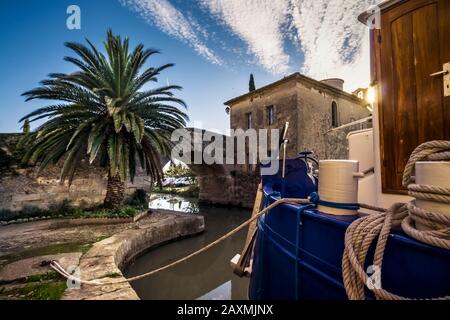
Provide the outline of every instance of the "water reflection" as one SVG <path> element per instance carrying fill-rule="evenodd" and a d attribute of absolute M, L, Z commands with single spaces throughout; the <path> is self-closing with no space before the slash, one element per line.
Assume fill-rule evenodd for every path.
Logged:
<path fill-rule="evenodd" d="M 169 210 L 187 213 L 199 213 L 199 208 L 197 199 L 193 198 L 185 198 L 178 196 L 172 195 L 158 194 L 154 194 L 150 197 L 149 208 L 152 209 L 160 209 Z"/>
<path fill-rule="evenodd" d="M 142 299 L 176 299 L 233 300 L 247 299 L 248 279 L 241 279 L 232 273 L 229 262 L 234 255 L 242 250 L 246 235 L 246 229 L 242 231 L 213 248 L 193 258 L 186 262 L 142 280 L 131 283 L 134 289 Z M 249 218 L 251 214 L 250 210 L 234 209 L 199 206 L 195 200 L 165 195 L 154 195 L 151 206 L 166 209 L 192 213 L 198 213 L 205 216 L 206 232 L 198 236 L 168 244 L 150 251 L 139 258 L 123 272 L 128 277 L 140 274 L 163 266 L 207 245 Z M 188 211 L 188 207 L 194 211 Z"/>

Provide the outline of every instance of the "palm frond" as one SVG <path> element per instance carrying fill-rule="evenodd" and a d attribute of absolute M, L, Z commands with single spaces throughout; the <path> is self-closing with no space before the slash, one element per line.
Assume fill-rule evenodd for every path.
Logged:
<path fill-rule="evenodd" d="M 169 138 L 174 130 L 184 127 L 188 119 L 188 115 L 176 106 L 187 107 L 183 100 L 175 96 L 174 91 L 182 90 L 180 86 L 173 85 L 157 87 L 149 90 L 142 90 L 143 85 L 157 81 L 160 73 L 175 65 L 167 64 L 157 67 L 144 67 L 150 57 L 160 52 L 154 49 L 145 49 L 141 43 L 131 50 L 128 38 L 122 38 L 108 30 L 103 53 L 86 39 L 87 45 L 71 42 L 64 44 L 76 55 L 63 58 L 77 69 L 71 73 L 52 73 L 36 88 L 22 93 L 27 101 L 38 99 L 57 101 L 56 104 L 44 106 L 27 114 L 20 121 L 34 121 L 46 119 L 35 131 L 24 137 L 23 143 L 29 147 L 22 161 L 37 163 L 40 170 L 44 170 L 47 166 L 62 161 L 61 180 L 68 179 L 70 184 L 82 159 L 88 158 L 90 163 L 98 163 L 108 169 L 111 176 L 120 175 L 122 180 L 134 179 L 138 164 L 155 180 L 160 180 L 162 176 L 160 155 L 169 155 L 173 144 Z"/>

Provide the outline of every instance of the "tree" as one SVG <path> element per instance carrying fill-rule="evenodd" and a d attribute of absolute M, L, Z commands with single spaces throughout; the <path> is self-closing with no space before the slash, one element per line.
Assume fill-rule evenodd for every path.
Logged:
<path fill-rule="evenodd" d="M 172 91 L 182 89 L 178 86 L 171 85 L 144 90 L 144 85 L 157 81 L 157 76 L 164 70 L 174 65 L 169 63 L 159 67 L 143 68 L 149 58 L 159 51 L 145 48 L 141 43 L 130 53 L 129 48 L 129 39 L 114 35 L 109 29 L 104 45 L 106 55 L 101 52 L 87 39 L 88 46 L 77 43 L 65 43 L 78 57 L 65 57 L 65 60 L 75 65 L 79 69 L 71 74 L 56 73 L 50 74 L 48 79 L 41 82 L 41 87 L 23 93 L 27 101 L 35 99 L 55 100 L 57 103 L 39 109 L 25 116 L 21 121 L 28 119 L 32 122 L 41 119 L 46 119 L 45 123 L 27 137 L 28 151 L 23 158 L 24 162 L 39 163 L 39 171 L 62 160 L 61 183 L 67 179 L 71 184 L 78 166 L 85 158 L 91 164 L 95 162 L 108 169 L 107 193 L 104 202 L 105 207 L 114 208 L 122 203 L 124 196 L 124 183 L 129 177 L 133 182 L 139 164 L 153 180 L 161 181 L 162 173 L 160 154 L 168 155 L 173 145 L 170 139 L 172 131 L 186 126 L 187 115 L 173 104 L 187 107 L 182 100 L 175 97 Z"/>
<path fill-rule="evenodd" d="M 255 91 L 256 90 L 254 78 L 253 74 L 250 75 L 249 86 L 249 92 Z"/>
<path fill-rule="evenodd" d="M 23 133 L 25 134 L 29 134 L 30 132 L 30 124 L 29 119 L 25 119 L 23 126 Z"/>
<path fill-rule="evenodd" d="M 175 164 L 169 168 L 170 169 L 166 171 L 165 176 L 169 177 L 180 178 L 188 178 L 191 183 L 195 183 L 196 179 L 196 177 L 193 171 L 188 167 L 181 165 L 183 164 L 179 164 L 177 165 Z"/>

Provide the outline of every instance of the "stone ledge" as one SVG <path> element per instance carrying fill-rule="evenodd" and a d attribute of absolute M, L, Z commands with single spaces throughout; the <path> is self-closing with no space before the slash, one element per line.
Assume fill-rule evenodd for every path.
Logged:
<path fill-rule="evenodd" d="M 42 220 L 56 220 L 49 227 L 55 229 L 59 228 L 89 225 L 102 225 L 117 224 L 134 223 L 144 218 L 148 215 L 149 211 L 150 210 L 146 210 L 139 213 L 133 217 L 125 218 L 119 218 L 121 217 L 113 218 L 109 217 L 97 218 L 68 218 L 45 216 L 43 217 L 21 218 L 14 220 L 8 221 L 4 221 L 0 220 L 0 227 L 6 226 L 8 225 L 24 223 Z"/>
<path fill-rule="evenodd" d="M 151 248 L 166 242 L 179 238 L 194 235 L 203 232 L 205 228 L 203 216 L 171 213 L 169 214 L 165 213 L 158 216 L 156 221 L 153 215 L 144 219 L 137 223 L 135 229 L 129 229 L 94 244 L 92 248 L 80 259 L 81 278 L 84 280 L 97 280 L 104 281 L 108 279 L 112 282 L 119 282 L 125 279 L 120 269 L 121 269 L 131 260 L 143 252 Z M 67 289 L 63 297 L 64 300 L 138 300 L 139 298 L 129 283 L 110 284 L 102 286 L 86 285 L 82 285 L 80 289 Z M 112 278 L 107 276 L 113 274 L 121 276 Z"/>

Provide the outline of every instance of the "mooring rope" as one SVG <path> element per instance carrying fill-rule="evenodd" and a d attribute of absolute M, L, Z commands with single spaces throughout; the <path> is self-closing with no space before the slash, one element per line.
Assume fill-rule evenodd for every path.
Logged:
<path fill-rule="evenodd" d="M 390 232 L 393 227 L 401 227 L 404 232 L 414 239 L 430 245 L 450 250 L 450 216 L 425 210 L 416 206 L 415 199 L 407 204 L 397 203 L 387 210 L 377 210 L 381 213 L 366 216 L 354 221 L 348 228 L 345 235 L 345 249 L 342 263 L 343 281 L 349 300 L 361 300 L 366 298 L 365 291 L 366 286 L 372 291 L 377 299 L 392 300 L 401 300 L 410 299 L 389 292 L 381 287 L 381 274 L 384 252 Z M 409 194 L 417 199 L 433 201 L 448 204 L 450 203 L 450 189 L 427 185 L 423 185 L 412 183 L 415 163 L 422 160 L 450 160 L 450 141 L 431 141 L 421 145 L 414 150 L 405 168 L 403 178 L 403 185 L 408 188 Z M 378 279 L 371 278 L 364 270 L 365 261 L 371 244 L 378 237 L 374 255 L 373 266 L 377 267 L 380 273 Z M 425 226 L 427 230 L 420 230 L 416 228 L 416 223 Z M 435 298 L 449 300 L 450 296 Z M 379 282 L 374 284 L 373 279 Z"/>
<path fill-rule="evenodd" d="M 127 282 L 131 282 L 145 278 L 184 262 L 197 255 L 204 252 L 232 236 L 244 228 L 264 214 L 276 207 L 284 203 L 301 204 L 312 204 L 308 199 L 284 198 L 276 201 L 237 227 L 216 240 L 210 243 L 204 247 L 184 257 L 169 264 L 154 270 L 131 278 L 114 281 L 84 280 L 81 279 L 69 274 L 57 261 L 51 261 L 50 266 L 53 269 L 69 280 L 88 285 L 105 285 L 118 284 Z"/>
<path fill-rule="evenodd" d="M 345 247 L 342 264 L 343 278 L 344 285 L 349 299 L 365 299 L 365 287 L 371 280 L 369 276 L 364 270 L 365 261 L 372 242 L 378 237 L 374 257 L 373 265 L 378 267 L 381 271 L 385 247 L 392 227 L 402 227 L 403 231 L 411 237 L 428 244 L 450 250 L 450 218 L 445 215 L 424 210 L 416 206 L 414 201 L 407 204 L 401 203 L 394 204 L 389 210 L 365 204 L 359 204 L 359 207 L 379 212 L 355 220 L 348 228 L 345 235 Z M 432 141 L 421 145 L 414 151 L 405 168 L 403 183 L 408 186 L 409 194 L 417 199 L 430 200 L 445 203 L 450 203 L 450 189 L 433 186 L 412 184 L 412 175 L 415 162 L 422 160 L 450 160 L 450 141 Z M 202 248 L 182 258 L 162 267 L 131 278 L 113 281 L 85 280 L 79 279 L 65 271 L 57 261 L 52 261 L 49 266 L 68 279 L 85 285 L 107 285 L 131 282 L 145 278 L 180 264 L 220 243 L 238 232 L 267 212 L 284 203 L 303 204 L 312 204 L 319 199 L 311 199 L 285 198 L 276 201 L 231 231 Z M 371 287 L 377 299 L 395 300 L 408 299 L 389 292 L 381 288 Z M 415 228 L 415 223 L 420 223 L 431 229 L 424 231 Z M 436 299 L 450 299 L 449 296 Z"/>

